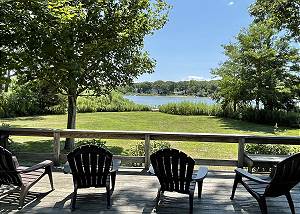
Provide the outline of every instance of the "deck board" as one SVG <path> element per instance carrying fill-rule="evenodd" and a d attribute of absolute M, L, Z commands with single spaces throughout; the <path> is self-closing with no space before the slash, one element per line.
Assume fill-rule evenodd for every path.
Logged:
<path fill-rule="evenodd" d="M 155 198 L 158 185 L 157 180 L 155 176 L 146 175 L 138 170 L 132 170 L 122 169 L 117 176 L 117 181 L 115 190 L 112 197 L 112 205 L 111 209 L 106 209 L 106 197 L 104 188 L 98 189 L 91 188 L 79 190 L 78 195 L 77 208 L 73 213 L 145 213 L 154 213 Z M 47 192 L 50 188 L 49 182 L 47 177 L 43 178 L 31 191 L 26 200 L 26 206 L 21 210 L 17 210 L 19 191 L 13 189 L 11 194 L 6 194 L 3 188 L 0 191 L 0 213 L 71 213 L 70 209 L 71 195 L 73 189 L 72 176 L 64 174 L 60 172 L 53 172 L 54 180 L 55 190 L 51 192 Z M 258 205 L 254 198 L 241 186 L 237 187 L 236 198 L 232 201 L 229 199 L 233 182 L 234 173 L 230 172 L 210 171 L 204 182 L 203 187 L 202 199 L 198 199 L 196 189 L 194 203 L 194 213 L 215 214 L 222 213 L 227 214 L 232 213 L 245 214 L 243 213 L 251 214 L 260 213 Z M 176 193 L 166 193 L 162 202 L 159 207 L 158 213 L 188 213 L 189 209 L 188 200 L 188 196 Z M 285 197 L 267 199 L 269 213 L 291 213 Z M 296 209 L 296 213 L 300 213 L 300 187 L 298 186 L 291 192 L 293 197 Z"/>

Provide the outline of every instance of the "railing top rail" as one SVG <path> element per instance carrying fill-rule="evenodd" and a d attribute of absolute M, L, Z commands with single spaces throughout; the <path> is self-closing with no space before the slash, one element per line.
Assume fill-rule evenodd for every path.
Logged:
<path fill-rule="evenodd" d="M 265 143 L 291 144 L 300 145 L 300 136 L 258 136 L 252 135 L 230 134 L 203 133 L 193 133 L 171 132 L 138 131 L 128 131 L 106 130 L 89 130 L 67 129 L 57 129 L 35 128 L 0 128 L 0 132 L 7 132 L 11 135 L 24 136 L 36 136 L 53 137 L 53 133 L 59 133 L 60 137 L 81 138 L 93 138 L 116 139 L 130 139 L 135 140 L 145 139 L 145 135 L 149 135 L 151 140 L 165 140 L 188 141 L 217 142 L 224 142 L 235 143 L 239 141 L 239 139 L 244 138 L 246 143 L 258 143 L 267 144 Z"/>

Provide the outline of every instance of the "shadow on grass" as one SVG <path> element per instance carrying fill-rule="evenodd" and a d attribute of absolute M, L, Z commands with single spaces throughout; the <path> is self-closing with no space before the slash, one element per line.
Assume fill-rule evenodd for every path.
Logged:
<path fill-rule="evenodd" d="M 23 152 L 42 153 L 52 153 L 53 151 L 53 140 L 38 140 L 36 141 L 26 141 L 21 143 L 19 142 L 11 142 L 8 147 L 8 149 L 14 153 Z M 109 151 L 113 153 L 115 155 L 128 155 L 128 151 L 123 148 L 124 147 L 116 146 L 110 146 L 108 145 L 107 147 Z M 61 147 L 61 152 L 66 154 L 69 152 L 64 150 L 64 147 L 65 141 L 60 141 Z"/>
<path fill-rule="evenodd" d="M 26 141 L 21 143 L 17 142 L 13 142 L 9 144 L 8 149 L 12 151 L 13 152 L 23 152 L 48 153 L 53 152 L 53 140 L 38 140 L 36 141 Z M 61 147 L 62 149 L 64 145 L 64 141 L 61 141 Z"/>
<path fill-rule="evenodd" d="M 32 121 L 45 120 L 45 118 L 41 116 L 30 116 L 26 117 L 26 116 L 24 117 L 18 117 L 8 118 L 4 118 L 2 119 L 1 117 L 1 121 L 4 122 L 19 121 Z"/>
<path fill-rule="evenodd" d="M 223 118 L 218 118 L 221 124 L 222 124 L 221 127 L 225 129 L 229 129 L 233 130 L 251 132 L 259 132 L 269 134 L 274 134 L 274 126 L 270 125 L 253 123 L 249 122 L 231 119 Z M 284 128 L 280 128 L 276 130 L 278 131 L 276 132 L 282 132 L 286 130 Z"/>

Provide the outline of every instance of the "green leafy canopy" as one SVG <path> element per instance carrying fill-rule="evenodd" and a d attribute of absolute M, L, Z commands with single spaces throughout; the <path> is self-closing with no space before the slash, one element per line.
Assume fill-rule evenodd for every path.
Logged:
<path fill-rule="evenodd" d="M 264 108 L 271 110 L 279 109 L 283 109 L 287 110 L 293 107 L 295 100 L 299 99 L 299 75 L 300 61 L 299 50 L 294 47 L 286 40 L 278 36 L 277 31 L 264 22 L 252 23 L 247 30 L 242 30 L 236 38 L 236 42 L 224 46 L 225 55 L 227 56 L 227 60 L 218 68 L 211 71 L 215 75 L 221 77 L 219 84 L 220 88 L 218 95 L 221 100 L 226 103 L 232 103 L 241 105 L 250 104 L 255 99 L 256 105 L 263 104 Z"/>
<path fill-rule="evenodd" d="M 251 5 L 249 10 L 250 14 L 254 16 L 256 22 L 263 21 L 269 21 L 273 27 L 279 30 L 287 30 L 288 36 L 289 38 L 293 38 L 300 43 L 300 1 L 298 0 L 257 0 Z"/>
<path fill-rule="evenodd" d="M 126 0 L 92 0 L 88 1 L 54 0 L 47 1 L 33 0 L 16 0 L 1 5 L 1 12 L 5 14 L 13 14 L 1 21 L 2 32 L 13 38 L 13 42 L 1 45 L 15 51 L 17 45 L 19 62 L 18 73 L 23 81 L 38 79 L 49 82 L 62 93 L 77 96 L 87 90 L 91 90 L 99 94 L 107 93 L 118 86 L 126 85 L 141 74 L 153 72 L 155 62 L 144 49 L 144 37 L 163 27 L 167 20 L 169 6 L 164 1 L 136 0 L 132 1 Z"/>

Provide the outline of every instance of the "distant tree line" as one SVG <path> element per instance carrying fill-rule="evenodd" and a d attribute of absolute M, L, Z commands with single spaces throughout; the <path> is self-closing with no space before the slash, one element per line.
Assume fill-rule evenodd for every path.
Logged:
<path fill-rule="evenodd" d="M 146 82 L 134 83 L 133 85 L 124 87 L 125 88 L 119 89 L 124 93 L 144 94 L 165 95 L 186 95 L 204 97 L 212 97 L 216 91 L 218 87 L 218 80 L 204 81 L 195 81 L 197 80 L 183 81 L 176 82 L 170 81 L 164 81 L 160 80 L 153 82 Z"/>

